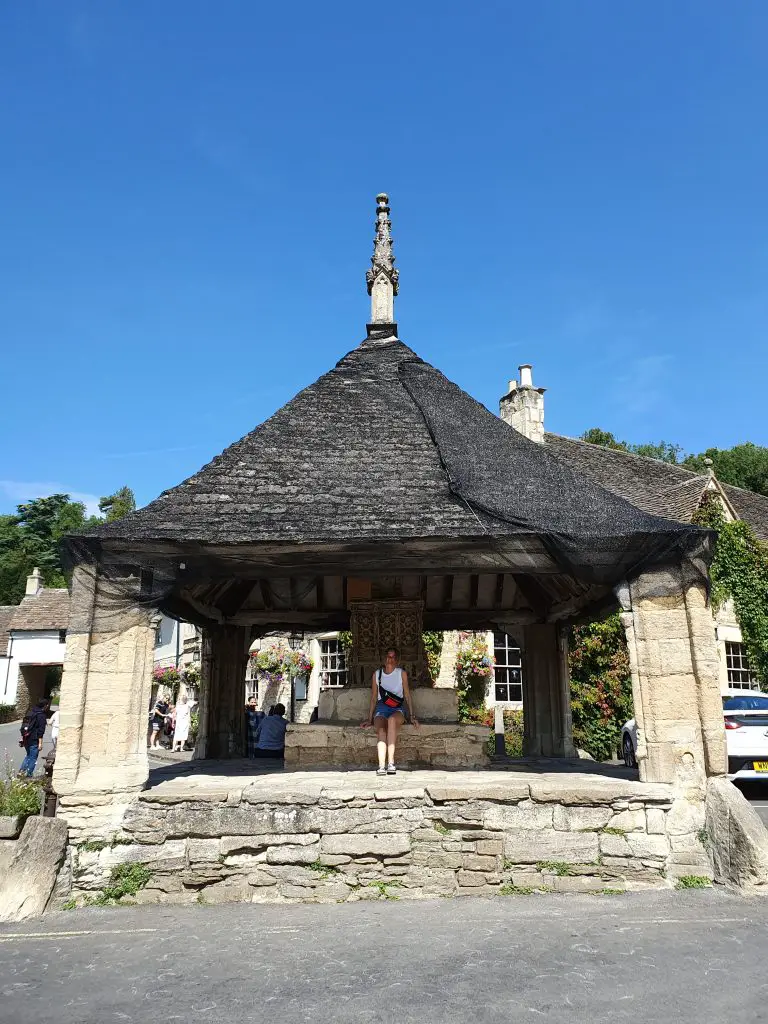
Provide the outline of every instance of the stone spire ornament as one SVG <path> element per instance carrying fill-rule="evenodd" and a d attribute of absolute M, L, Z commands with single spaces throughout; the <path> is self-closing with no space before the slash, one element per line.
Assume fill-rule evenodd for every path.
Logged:
<path fill-rule="evenodd" d="M 381 193 L 376 197 L 377 209 L 375 227 L 374 250 L 371 269 L 366 272 L 367 290 L 371 298 L 371 324 L 394 324 L 394 298 L 398 293 L 399 271 L 394 268 L 394 259 L 391 233 L 390 208 L 387 194 Z"/>

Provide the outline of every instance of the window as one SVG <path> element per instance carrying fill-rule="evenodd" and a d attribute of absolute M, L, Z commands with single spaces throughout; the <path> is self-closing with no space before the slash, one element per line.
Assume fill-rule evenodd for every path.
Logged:
<path fill-rule="evenodd" d="M 346 654 L 338 638 L 320 640 L 320 687 L 340 687 L 346 685 L 347 679 Z"/>
<path fill-rule="evenodd" d="M 729 686 L 738 689 L 757 689 L 758 685 L 750 667 L 745 649 L 742 643 L 725 641 L 727 674 Z"/>
<path fill-rule="evenodd" d="M 522 691 L 522 662 L 521 651 L 514 639 L 505 633 L 494 631 L 494 649 L 495 665 L 494 670 L 495 692 L 495 701 L 499 703 L 516 702 L 521 702 L 523 698 Z"/>
<path fill-rule="evenodd" d="M 308 698 L 307 676 L 299 676 L 295 678 L 294 685 L 294 699 L 297 701 L 306 701 Z"/>

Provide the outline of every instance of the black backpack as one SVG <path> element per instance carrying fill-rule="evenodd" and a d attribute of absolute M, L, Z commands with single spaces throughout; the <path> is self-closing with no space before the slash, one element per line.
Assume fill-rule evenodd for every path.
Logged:
<path fill-rule="evenodd" d="M 36 716 L 34 710 L 27 712 L 22 721 L 20 729 L 23 741 L 29 739 L 31 734 Z"/>

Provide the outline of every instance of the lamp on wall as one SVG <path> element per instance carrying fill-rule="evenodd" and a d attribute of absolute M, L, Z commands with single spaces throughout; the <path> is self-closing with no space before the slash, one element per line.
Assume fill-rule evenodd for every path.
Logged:
<path fill-rule="evenodd" d="M 288 643 L 291 650 L 299 650 L 303 646 L 305 634 L 303 632 L 291 632 L 288 636 Z"/>

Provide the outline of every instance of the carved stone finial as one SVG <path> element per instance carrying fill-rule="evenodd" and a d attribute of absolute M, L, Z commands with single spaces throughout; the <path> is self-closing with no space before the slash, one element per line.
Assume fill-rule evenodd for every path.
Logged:
<path fill-rule="evenodd" d="M 394 266 L 394 259 L 391 232 L 390 209 L 388 195 L 381 192 L 376 198 L 377 207 L 375 227 L 374 250 L 371 261 L 372 267 L 366 272 L 367 290 L 371 298 L 371 323 L 394 323 L 394 298 L 398 293 L 399 272 Z"/>
<path fill-rule="evenodd" d="M 704 464 L 706 468 L 706 472 L 709 479 L 713 479 L 715 475 L 713 467 L 713 460 L 707 456 L 704 460 Z"/>

